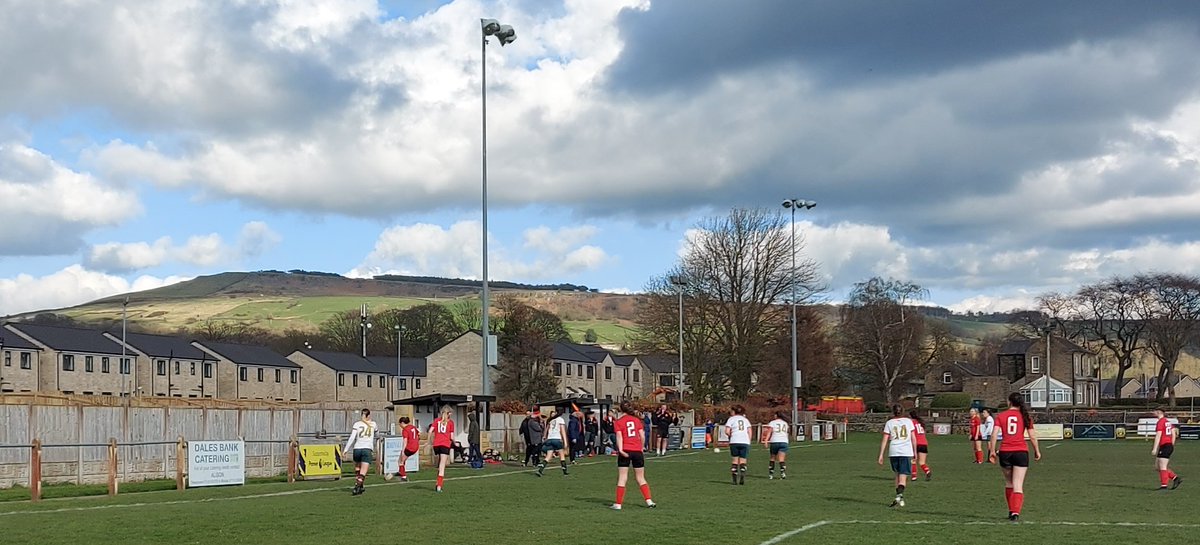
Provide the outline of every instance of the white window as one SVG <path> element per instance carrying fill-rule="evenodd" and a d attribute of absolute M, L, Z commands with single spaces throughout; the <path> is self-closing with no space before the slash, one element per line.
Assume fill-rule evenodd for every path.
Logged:
<path fill-rule="evenodd" d="M 1039 356 L 1032 356 L 1031 361 L 1031 373 L 1041 373 L 1041 361 Z"/>
<path fill-rule="evenodd" d="M 942 383 L 945 384 L 952 384 L 953 381 L 951 372 L 944 372 L 942 378 Z"/>

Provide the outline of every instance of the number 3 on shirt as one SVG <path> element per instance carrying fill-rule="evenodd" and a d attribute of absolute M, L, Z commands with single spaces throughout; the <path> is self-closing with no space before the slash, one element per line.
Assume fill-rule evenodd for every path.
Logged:
<path fill-rule="evenodd" d="M 636 437 L 636 426 L 634 422 L 631 421 L 626 423 L 626 433 L 628 437 Z"/>
<path fill-rule="evenodd" d="M 1005 429 L 1006 431 L 1006 435 L 1012 436 L 1017 435 L 1018 431 L 1018 421 L 1017 417 L 1008 417 Z"/>

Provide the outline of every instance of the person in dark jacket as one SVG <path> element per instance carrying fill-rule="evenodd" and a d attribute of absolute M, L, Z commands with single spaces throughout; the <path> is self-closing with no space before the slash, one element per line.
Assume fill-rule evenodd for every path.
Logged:
<path fill-rule="evenodd" d="M 585 427 L 585 449 L 588 456 L 593 457 L 596 453 L 597 440 L 599 437 L 599 423 L 595 414 L 589 411 L 586 418 Z"/>
<path fill-rule="evenodd" d="M 527 447 L 526 457 L 532 465 L 537 466 L 540 462 L 541 451 L 545 434 L 546 423 L 543 417 L 539 413 L 533 412 L 528 422 L 528 439 L 529 443 Z"/>
<path fill-rule="evenodd" d="M 604 438 L 604 445 L 612 449 L 614 455 L 619 449 L 616 443 L 615 422 L 615 416 L 613 411 L 609 411 L 602 420 L 601 424 L 601 428 Z"/>
<path fill-rule="evenodd" d="M 523 438 L 525 457 L 524 455 L 523 466 L 528 467 L 532 452 L 532 445 L 529 427 L 529 425 L 534 413 L 531 411 L 526 411 L 526 415 L 519 427 L 518 433 Z"/>
<path fill-rule="evenodd" d="M 580 456 L 580 452 L 584 445 L 584 424 L 582 419 L 582 415 L 578 410 L 571 413 L 567 428 L 570 454 L 570 459 L 573 464 L 576 463 L 576 458 Z"/>
<path fill-rule="evenodd" d="M 471 409 L 468 414 L 468 438 L 469 450 L 468 461 L 482 460 L 482 454 L 480 448 L 480 432 L 479 415 L 477 409 Z"/>
<path fill-rule="evenodd" d="M 666 455 L 668 442 L 668 437 L 671 426 L 678 423 L 677 419 L 664 403 L 655 414 L 653 418 L 653 423 L 655 424 L 658 438 L 656 453 L 660 456 Z"/>

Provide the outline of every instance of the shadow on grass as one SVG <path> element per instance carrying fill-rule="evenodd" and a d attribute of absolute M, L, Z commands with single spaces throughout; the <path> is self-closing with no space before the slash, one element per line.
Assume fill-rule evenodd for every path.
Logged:
<path fill-rule="evenodd" d="M 595 505 L 599 505 L 607 507 L 611 506 L 613 503 L 612 499 L 594 498 L 577 498 L 576 501 L 578 503 Z"/>
<path fill-rule="evenodd" d="M 1108 488 L 1115 488 L 1146 491 L 1149 492 L 1154 492 L 1158 489 L 1150 488 L 1144 485 L 1121 484 L 1111 483 L 1101 483 L 1096 485 L 1098 486 Z"/>
<path fill-rule="evenodd" d="M 892 475 L 886 476 L 876 475 L 859 475 L 859 478 L 864 480 L 885 481 L 894 481 L 896 476 Z"/>

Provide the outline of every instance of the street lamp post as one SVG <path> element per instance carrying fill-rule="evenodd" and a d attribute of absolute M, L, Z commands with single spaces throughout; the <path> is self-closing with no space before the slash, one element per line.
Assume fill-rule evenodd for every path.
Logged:
<path fill-rule="evenodd" d="M 399 382 L 402 376 L 402 366 L 403 340 L 404 333 L 406 332 L 406 327 L 402 325 L 396 325 L 395 329 L 397 333 L 397 369 L 395 385 L 396 385 L 395 397 L 392 399 L 399 399 Z"/>
<path fill-rule="evenodd" d="M 792 427 L 796 426 L 798 418 L 798 389 L 801 385 L 797 376 L 798 372 L 797 316 L 796 305 L 797 306 L 796 261 L 795 213 L 798 208 L 811 209 L 817 205 L 816 201 L 793 199 L 786 200 L 782 203 L 783 207 L 791 211 L 791 272 L 790 276 L 791 292 L 791 298 L 789 302 L 790 311 L 791 341 L 791 405 Z"/>
<path fill-rule="evenodd" d="M 481 172 L 482 184 L 482 257 L 481 334 L 483 338 L 483 344 L 481 352 L 481 375 L 483 395 L 491 395 L 491 383 L 489 375 L 489 342 L 490 338 L 489 317 L 488 254 L 487 165 L 486 52 L 489 36 L 494 36 L 502 46 L 512 43 L 516 38 L 514 29 L 509 25 L 503 25 L 494 19 L 481 18 L 481 51 L 482 141 Z"/>
<path fill-rule="evenodd" d="M 0 363 L 0 392 L 3 392 L 5 387 L 9 383 L 3 378 L 4 369 L 3 365 L 4 364 Z M 0 335 L 0 358 L 3 358 L 3 354 L 4 342 L 3 337 L 4 336 Z"/>
<path fill-rule="evenodd" d="M 369 320 L 369 306 L 365 303 L 360 306 L 360 319 L 361 341 L 361 354 L 363 358 L 367 358 L 367 338 L 368 330 L 372 328 L 373 324 Z"/>
<path fill-rule="evenodd" d="M 1050 404 L 1051 382 L 1051 348 L 1052 332 L 1055 326 L 1052 322 L 1042 328 L 1046 336 L 1046 359 L 1044 368 L 1046 384 L 1045 393 L 1046 413 L 1048 419 L 1049 417 L 1051 408 Z"/>
<path fill-rule="evenodd" d="M 126 397 L 130 397 L 129 387 L 128 382 L 129 378 L 126 369 L 126 341 L 127 307 L 129 303 L 129 298 L 125 297 L 122 306 L 122 319 L 121 360 L 119 364 L 119 370 L 122 374 L 122 391 Z M 129 372 L 133 372 L 131 368 Z"/>
<path fill-rule="evenodd" d="M 673 276 L 669 279 L 673 285 L 677 287 L 678 297 L 678 351 L 679 355 L 678 370 L 678 378 L 676 386 L 678 391 L 679 401 L 683 401 L 683 384 L 684 374 L 683 353 L 684 349 L 683 342 L 683 291 L 687 284 L 686 279 L 681 276 Z"/>

